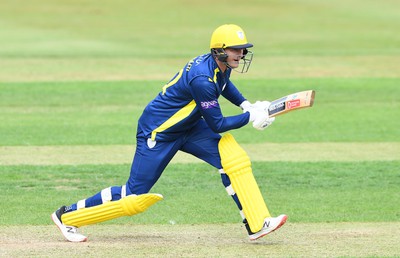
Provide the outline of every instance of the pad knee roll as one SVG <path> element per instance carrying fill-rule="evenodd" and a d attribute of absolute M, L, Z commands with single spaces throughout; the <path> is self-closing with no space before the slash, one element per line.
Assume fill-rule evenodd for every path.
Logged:
<path fill-rule="evenodd" d="M 221 139 L 218 146 L 221 158 L 221 162 L 223 169 L 230 179 L 233 188 L 237 195 L 241 205 L 242 205 L 244 214 L 252 231 L 257 232 L 262 228 L 265 218 L 270 217 L 270 214 L 252 172 L 250 159 L 246 153 L 235 140 L 231 134 L 225 134 Z"/>

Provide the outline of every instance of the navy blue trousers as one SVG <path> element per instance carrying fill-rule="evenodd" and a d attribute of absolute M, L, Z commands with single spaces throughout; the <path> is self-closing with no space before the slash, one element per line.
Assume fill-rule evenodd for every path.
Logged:
<path fill-rule="evenodd" d="M 131 168 L 130 175 L 125 186 L 115 186 L 107 188 L 98 193 L 93 196 L 67 207 L 66 212 L 75 210 L 79 208 L 90 207 L 104 203 L 106 201 L 115 201 L 127 195 L 148 193 L 160 177 L 168 164 L 179 150 L 190 154 L 206 162 L 218 170 L 222 168 L 220 156 L 218 149 L 218 144 L 221 137 L 220 134 L 214 132 L 209 128 L 204 120 L 200 120 L 192 129 L 188 131 L 181 137 L 173 141 L 163 142 L 155 142 L 143 137 L 137 137 L 137 145 Z M 226 174 L 222 173 L 221 176 L 223 184 L 226 188 L 231 184 L 229 178 Z M 242 208 L 236 194 L 233 194 L 232 197 L 241 211 Z"/>
<path fill-rule="evenodd" d="M 182 137 L 179 138 L 174 141 L 164 142 L 154 142 L 149 139 L 138 137 L 136 151 L 131 168 L 130 176 L 127 182 L 127 189 L 129 189 L 132 194 L 141 194 L 149 192 L 152 187 L 159 178 L 168 164 L 178 151 L 183 151 L 203 160 L 217 169 L 222 169 L 218 147 L 218 143 L 221 137 L 218 133 L 213 132 L 206 124 L 204 120 L 200 120 L 195 126 Z"/>

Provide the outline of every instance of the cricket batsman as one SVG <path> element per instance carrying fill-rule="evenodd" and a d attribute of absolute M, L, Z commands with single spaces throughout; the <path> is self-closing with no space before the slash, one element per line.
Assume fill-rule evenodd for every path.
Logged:
<path fill-rule="evenodd" d="M 229 133 L 221 134 L 230 130 L 237 129 L 251 123 L 255 129 L 264 130 L 275 120 L 269 116 L 267 111 L 270 101 L 258 101 L 252 104 L 242 95 L 230 79 L 232 70 L 242 73 L 247 72 L 252 61 L 253 53 L 248 49 L 254 46 L 249 43 L 242 28 L 233 24 L 226 24 L 217 28 L 212 34 L 210 44 L 210 52 L 193 58 L 167 83 L 162 87 L 162 91 L 146 106 L 138 122 L 137 131 L 137 143 L 129 177 L 125 185 L 108 187 L 90 197 L 60 208 L 50 216 L 67 240 L 73 242 L 87 241 L 87 237 L 78 232 L 79 227 L 109 220 L 123 216 L 131 216 L 142 212 L 163 198 L 162 194 L 149 193 L 171 160 L 178 151 L 186 152 L 208 163 L 219 171 L 224 186 L 237 205 L 251 241 L 273 232 L 286 222 L 287 215 L 272 217 L 268 209 L 252 172 L 250 159 L 246 153 Z M 242 110 L 235 116 L 223 116 L 218 99 L 222 96 Z"/>

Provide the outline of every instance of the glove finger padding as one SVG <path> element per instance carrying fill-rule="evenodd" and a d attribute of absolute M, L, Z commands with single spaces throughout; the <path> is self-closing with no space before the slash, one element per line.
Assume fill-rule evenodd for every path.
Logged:
<path fill-rule="evenodd" d="M 275 119 L 276 118 L 270 118 L 269 116 L 268 109 L 271 103 L 272 102 L 266 101 L 257 101 L 253 104 L 246 100 L 239 106 L 243 109 L 243 113 L 248 112 L 250 113 L 249 122 L 253 122 L 253 127 L 257 129 L 258 130 L 263 130 L 270 126 Z"/>
<path fill-rule="evenodd" d="M 267 101 L 256 101 L 253 105 L 252 103 L 253 107 L 258 108 L 262 110 L 268 110 L 269 106 L 270 106 L 271 102 Z"/>

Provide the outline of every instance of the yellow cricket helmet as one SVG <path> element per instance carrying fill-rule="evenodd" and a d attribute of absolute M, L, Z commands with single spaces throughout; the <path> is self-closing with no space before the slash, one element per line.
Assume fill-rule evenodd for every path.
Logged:
<path fill-rule="evenodd" d="M 241 68 L 236 68 L 233 70 L 243 73 L 247 72 L 249 68 L 252 61 L 253 56 L 253 52 L 246 49 L 253 47 L 253 44 L 249 43 L 243 30 L 239 26 L 232 24 L 226 24 L 216 28 L 211 37 L 210 46 L 212 56 L 217 60 L 223 63 L 228 67 L 233 68 L 227 63 L 228 55 L 225 50 L 227 48 L 239 49 L 243 49 L 243 53 L 240 64 Z"/>
<path fill-rule="evenodd" d="M 242 49 L 253 47 L 253 44 L 249 43 L 243 30 L 243 29 L 236 25 L 232 24 L 226 24 L 216 28 L 211 37 L 210 45 L 210 49 L 237 48 L 244 48 Z"/>

